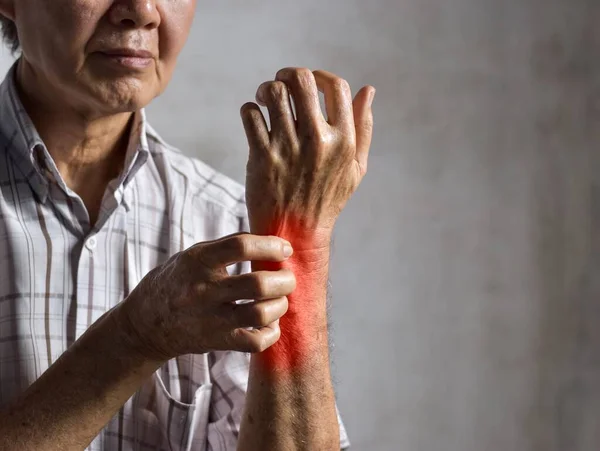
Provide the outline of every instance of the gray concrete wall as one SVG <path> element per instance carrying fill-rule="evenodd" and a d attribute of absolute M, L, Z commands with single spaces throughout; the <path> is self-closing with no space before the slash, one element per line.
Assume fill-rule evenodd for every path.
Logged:
<path fill-rule="evenodd" d="M 600 121 L 600 5 L 594 0 L 291 0 L 247 0 L 243 2 L 199 2 L 196 24 L 169 91 L 149 109 L 154 125 L 174 144 L 243 182 L 247 148 L 238 116 L 239 105 L 253 98 L 256 87 L 283 66 L 296 65 L 327 69 L 345 76 L 355 88 L 368 82 L 379 88 L 375 104 L 376 132 L 368 176 L 338 223 L 332 267 L 335 371 L 339 404 L 356 451 L 597 451 L 600 447 L 600 169 L 597 147 Z M 0 60 L 3 69 L 9 61 L 5 54 Z"/>

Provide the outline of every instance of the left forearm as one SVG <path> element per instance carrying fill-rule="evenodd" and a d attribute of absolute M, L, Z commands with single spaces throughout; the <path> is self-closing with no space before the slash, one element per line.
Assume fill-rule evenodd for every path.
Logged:
<path fill-rule="evenodd" d="M 264 352 L 252 357 L 246 405 L 238 446 L 238 451 L 271 450 L 309 450 L 313 451 L 339 449 L 339 428 L 335 407 L 335 401 L 330 375 L 326 307 L 327 263 L 328 255 L 298 252 L 284 265 L 292 268 L 297 277 L 297 288 L 289 298 L 289 311 L 280 319 L 281 339 Z M 265 269 L 265 264 L 255 265 L 255 269 Z"/>
<path fill-rule="evenodd" d="M 278 321 L 282 337 L 265 352 L 252 358 L 246 409 L 239 438 L 239 449 L 243 451 L 266 450 L 300 450 L 329 451 L 339 449 L 339 431 L 329 366 L 326 309 L 326 285 L 330 235 L 340 213 L 366 173 L 373 126 L 372 103 L 376 91 L 370 86 L 363 87 L 353 99 L 349 83 L 327 71 L 311 71 L 305 68 L 285 68 L 276 73 L 275 80 L 262 83 L 256 92 L 256 101 L 270 112 L 270 130 L 258 104 L 249 102 L 242 107 L 241 113 L 249 146 L 249 159 L 246 168 L 246 197 L 252 233 L 278 236 L 290 241 L 295 253 L 288 262 L 296 277 L 297 285 L 289 299 L 289 311 Z M 324 92 L 327 120 L 322 113 L 318 92 Z M 269 327 L 277 333 L 274 321 Z M 267 269 L 254 264 L 254 269 Z"/>

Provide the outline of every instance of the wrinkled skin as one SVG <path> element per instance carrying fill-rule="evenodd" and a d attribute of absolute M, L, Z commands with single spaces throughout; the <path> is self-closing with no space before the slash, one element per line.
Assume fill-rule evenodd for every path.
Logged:
<path fill-rule="evenodd" d="M 304 68 L 286 68 L 278 72 L 274 81 L 263 83 L 258 89 L 255 100 L 268 108 L 271 121 L 271 131 L 267 129 L 266 122 L 257 104 L 249 103 L 242 107 L 242 116 L 250 148 L 250 153 L 247 166 L 246 193 L 252 233 L 261 234 L 293 234 L 304 238 L 292 242 L 297 252 L 303 247 L 327 247 L 337 217 L 366 174 L 368 153 L 371 141 L 373 121 L 371 107 L 375 89 L 369 86 L 360 89 L 353 102 L 350 87 L 346 81 L 328 72 L 322 71 L 313 72 Z M 319 90 L 325 93 L 328 121 L 323 116 L 319 103 Z M 290 103 L 290 95 L 294 102 L 296 113 L 295 118 Z M 295 236 L 283 236 L 293 240 Z"/>
<path fill-rule="evenodd" d="M 160 362 L 185 354 L 197 354 L 217 350 L 232 350 L 244 352 L 260 352 L 273 344 L 279 337 L 278 319 L 287 311 L 287 297 L 295 289 L 295 277 L 290 270 L 264 271 L 229 277 L 225 266 L 242 261 L 283 261 L 287 258 L 284 248 L 287 242 L 276 237 L 235 234 L 213 242 L 201 243 L 175 255 L 164 264 L 150 272 L 134 290 L 122 305 L 120 318 L 133 343 L 147 359 Z M 241 299 L 253 299 L 258 302 L 246 304 L 237 304 L 233 302 Z"/>
<path fill-rule="evenodd" d="M 35 95 L 37 102 L 48 104 L 48 109 L 53 102 L 78 112 L 89 119 L 116 113 L 134 111 L 145 106 L 165 89 L 172 76 L 178 56 L 187 39 L 194 15 L 196 0 L 131 0 L 0 0 L 0 12 L 17 22 L 23 55 L 20 71 L 20 81 L 25 91 Z M 106 49 L 133 48 L 150 52 L 154 63 L 140 71 L 122 70 L 106 62 L 101 54 Z"/>

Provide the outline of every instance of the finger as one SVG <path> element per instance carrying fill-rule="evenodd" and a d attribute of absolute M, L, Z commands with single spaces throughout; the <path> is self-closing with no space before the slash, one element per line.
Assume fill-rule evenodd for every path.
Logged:
<path fill-rule="evenodd" d="M 258 329 L 252 329 L 250 330 L 241 328 L 234 330 L 233 343 L 237 351 L 242 352 L 257 353 L 262 352 L 277 342 L 281 334 L 278 321 L 275 322 L 265 327 Z"/>
<path fill-rule="evenodd" d="M 244 299 L 251 299 L 258 300 L 273 299 L 287 296 L 293 292 L 296 286 L 296 280 L 294 274 L 288 269 L 282 269 L 277 271 L 256 271 L 240 275 L 228 276 L 211 285 L 206 294 L 207 298 L 216 303 L 224 303 Z"/>
<path fill-rule="evenodd" d="M 356 142 L 357 148 L 355 157 L 359 164 L 363 173 L 366 173 L 369 151 L 372 142 L 373 126 L 372 104 L 375 94 L 375 88 L 368 86 L 364 86 L 357 94 L 353 102 L 353 107 L 354 121 L 356 133 Z"/>
<path fill-rule="evenodd" d="M 271 134 L 277 136 L 295 136 L 295 120 L 290 100 L 290 95 L 287 87 L 284 82 L 276 81 L 269 81 L 260 85 L 256 94 L 256 99 L 259 104 L 266 106 L 269 112 L 271 127 Z"/>
<path fill-rule="evenodd" d="M 325 103 L 328 119 L 328 123 L 333 126 L 343 127 L 347 131 L 354 133 L 354 120 L 352 112 L 352 94 L 349 84 L 343 79 L 327 71 L 318 70 L 313 72 L 317 86 L 320 92 L 324 92 Z"/>
<path fill-rule="evenodd" d="M 318 91 L 314 75 L 309 69 L 301 68 L 286 68 L 279 71 L 276 75 L 276 80 L 284 82 L 286 84 L 295 104 L 298 127 L 308 129 L 315 128 L 325 122 L 320 105 Z"/>
<path fill-rule="evenodd" d="M 242 304 L 231 304 L 223 306 L 224 310 L 223 314 L 232 319 L 235 327 L 249 327 L 258 328 L 265 327 L 277 320 L 287 312 L 288 308 L 288 300 L 286 296 L 278 298 Z"/>
<path fill-rule="evenodd" d="M 250 149 L 264 148 L 268 147 L 270 141 L 268 129 L 265 119 L 261 111 L 259 106 L 252 102 L 248 102 L 241 107 L 240 113 Z"/>
<path fill-rule="evenodd" d="M 290 242 L 275 236 L 266 236 L 254 235 L 246 233 L 238 233 L 218 240 L 207 243 L 202 243 L 197 250 L 198 256 L 204 264 L 210 267 L 218 266 L 222 267 L 245 261 L 271 261 L 276 262 L 283 261 L 289 257 L 293 251 Z"/>

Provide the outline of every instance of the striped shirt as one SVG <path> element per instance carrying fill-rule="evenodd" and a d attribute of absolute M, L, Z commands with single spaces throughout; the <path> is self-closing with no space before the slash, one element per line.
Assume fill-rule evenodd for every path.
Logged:
<path fill-rule="evenodd" d="M 147 123 L 143 110 L 135 114 L 122 174 L 108 185 L 96 224 L 91 225 L 84 202 L 65 183 L 18 97 L 14 66 L 0 87 L 0 407 L 5 407 L 39 377 L 92 323 L 126 297 L 148 272 L 174 254 L 198 242 L 211 240 L 247 229 L 247 214 L 242 186 L 199 161 L 188 157 L 166 144 Z M 88 447 L 88 451 L 113 450 L 185 450 L 230 451 L 236 449 L 248 378 L 249 354 L 234 352 L 212 352 L 207 354 L 182 356 L 169 361 L 139 388 Z M 349 446 L 346 434 L 340 419 L 341 447 Z M 237 272 L 250 270 L 245 263 L 236 267 Z"/>

